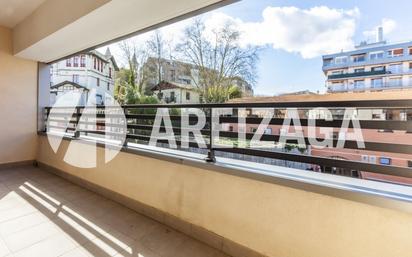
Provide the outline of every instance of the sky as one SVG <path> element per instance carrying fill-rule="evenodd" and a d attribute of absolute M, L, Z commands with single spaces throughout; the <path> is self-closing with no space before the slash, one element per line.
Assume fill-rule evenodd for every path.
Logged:
<path fill-rule="evenodd" d="M 404 0 L 381 1 L 377 0 L 346 0 L 342 1 L 330 0 L 294 0 L 244 0 L 202 15 L 207 27 L 211 29 L 220 26 L 229 20 L 242 32 L 241 45 L 261 46 L 260 58 L 257 65 L 258 71 L 258 78 L 254 90 L 256 95 L 264 95 L 269 96 L 306 90 L 314 92 L 325 92 L 325 77 L 322 71 L 322 55 L 353 49 L 355 45 L 364 40 L 374 41 L 376 28 L 380 26 L 384 27 L 384 38 L 390 42 L 407 41 L 412 41 L 412 30 L 410 12 L 410 1 Z M 185 20 L 161 29 L 164 36 L 173 42 L 177 42 L 184 28 L 191 21 Z M 142 42 L 149 38 L 150 34 L 140 35 L 133 39 Z M 113 54 L 119 53 L 115 44 L 111 46 Z"/>

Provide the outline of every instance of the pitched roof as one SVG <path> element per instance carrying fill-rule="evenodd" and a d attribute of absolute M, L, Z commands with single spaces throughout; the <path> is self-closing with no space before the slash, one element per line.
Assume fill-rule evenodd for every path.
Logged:
<path fill-rule="evenodd" d="M 334 101 L 350 101 L 373 100 L 412 100 L 412 89 L 404 89 L 402 90 L 390 90 L 370 92 L 343 93 L 314 94 L 303 94 L 297 95 L 291 94 L 269 97 L 250 97 L 240 98 L 229 100 L 230 103 L 245 103 L 268 102 L 294 102 L 305 101 L 309 102 Z"/>
<path fill-rule="evenodd" d="M 62 82 L 57 84 L 50 87 L 52 89 L 56 89 L 63 86 L 68 85 L 70 85 L 80 89 L 84 89 L 85 91 L 89 91 L 89 89 L 77 83 L 70 81 L 64 81 Z"/>
<path fill-rule="evenodd" d="M 113 64 L 116 71 L 119 71 L 119 68 L 116 61 L 109 48 L 106 49 L 106 54 L 103 55 L 103 54 L 96 50 L 92 50 L 88 52 L 90 54 L 95 56 L 105 62 L 108 63 L 111 61 Z"/>
<path fill-rule="evenodd" d="M 181 84 L 173 82 L 165 81 L 163 81 L 153 87 L 151 90 L 152 91 L 166 90 L 170 89 L 174 89 L 178 88 L 190 90 L 195 90 L 195 88 L 193 86 L 189 85 Z"/>

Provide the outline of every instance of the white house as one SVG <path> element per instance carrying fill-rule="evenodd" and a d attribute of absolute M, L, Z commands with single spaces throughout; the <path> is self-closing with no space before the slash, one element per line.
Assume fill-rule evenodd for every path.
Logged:
<path fill-rule="evenodd" d="M 198 91 L 194 86 L 185 84 L 179 84 L 181 83 L 163 81 L 157 85 L 152 88 L 152 92 L 163 102 L 168 103 L 177 103 L 181 104 L 190 103 L 200 103 L 200 95 Z"/>
<path fill-rule="evenodd" d="M 52 64 L 51 69 L 51 104 L 54 104 L 57 99 L 66 92 L 76 90 L 84 92 L 79 105 L 85 105 L 91 96 L 95 97 L 97 99 L 92 99 L 97 105 L 104 105 L 107 95 L 114 96 L 115 72 L 119 70 L 116 62 L 108 47 L 104 55 L 97 51 L 93 50 L 84 54 L 80 54 L 64 60 Z"/>

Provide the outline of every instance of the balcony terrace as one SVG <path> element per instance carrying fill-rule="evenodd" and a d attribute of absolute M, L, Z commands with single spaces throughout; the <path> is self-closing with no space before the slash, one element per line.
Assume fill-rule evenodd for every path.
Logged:
<path fill-rule="evenodd" d="M 0 175 L 1 208 L 0 229 L 0 256 L 73 256 L 77 257 L 98 256 L 145 256 L 149 257 L 170 256 L 199 256 L 222 257 L 227 256 L 219 251 L 187 236 L 173 229 L 91 191 L 87 190 L 51 173 L 38 168 L 26 166 L 2 169 Z"/>
<path fill-rule="evenodd" d="M 412 249 L 412 187 L 407 183 L 412 177 L 411 168 L 405 163 L 412 158 L 411 122 L 412 104 L 410 94 L 393 95 L 380 99 L 369 100 L 356 94 L 349 100 L 338 99 L 315 100 L 308 94 L 306 100 L 296 101 L 296 96 L 284 96 L 283 101 L 233 103 L 201 105 L 121 105 L 121 113 L 113 114 L 108 106 L 97 106 L 93 117 L 85 107 L 55 108 L 61 112 L 54 116 L 50 105 L 50 63 L 126 36 L 132 31 L 139 33 L 234 2 L 213 0 L 136 1 L 132 0 L 64 0 L 24 1 L 6 0 L 15 6 L 12 18 L 0 19 L 0 111 L 2 123 L 0 127 L 0 257 L 107 257 L 111 256 L 166 257 L 363 257 L 410 256 Z M 297 110 L 301 120 L 301 125 L 306 132 L 312 121 L 324 129 L 339 129 L 348 117 L 357 117 L 362 129 L 389 131 L 394 133 L 381 133 L 378 140 L 367 140 L 362 151 L 354 138 L 347 138 L 344 148 L 351 154 L 363 151 L 384 153 L 399 158 L 399 162 L 378 162 L 376 158 L 357 160 L 337 158 L 335 154 L 324 156 L 311 155 L 311 148 L 286 150 L 272 147 L 280 143 L 282 133 L 274 129 L 260 137 L 263 144 L 255 147 L 251 143 L 260 124 L 265 122 L 271 126 L 283 126 L 288 109 Z M 206 146 L 202 149 L 192 134 L 184 138 L 181 133 L 187 128 L 182 120 L 187 119 L 189 126 L 202 121 L 195 115 L 182 115 L 182 109 L 204 110 L 205 118 L 198 131 Z M 171 111 L 169 128 L 165 123 L 155 126 L 156 113 Z M 176 136 L 176 149 L 168 138 L 152 136 L 153 127 Z M 119 136 L 118 127 L 124 124 L 126 141 L 119 146 L 114 144 Z M 325 135 L 308 135 L 305 131 L 304 144 L 325 139 Z M 368 174 L 368 178 L 336 175 L 346 169 L 355 174 Z M 221 114 L 216 122 L 212 116 L 221 109 L 233 109 L 233 113 Z M 235 124 L 242 120 L 250 130 L 241 132 Z M 333 138 L 329 151 L 337 148 L 338 140 Z M 356 115 L 345 115 L 345 109 L 355 109 Z M 298 140 L 290 137 L 286 143 L 297 145 Z M 125 116 L 125 123 L 115 122 L 121 114 Z M 316 109 L 315 118 L 311 117 L 308 109 Z M 242 136 L 243 144 L 231 144 Z M 294 163 L 298 163 L 309 170 L 295 168 Z M 385 176 L 395 176 L 398 180 L 384 180 Z M 71 159 L 90 166 L 74 165 Z M 159 139 L 156 146 L 147 143 L 154 139 Z M 333 111 L 332 121 L 325 109 Z M 355 127 L 353 122 L 348 125 L 349 132 Z M 186 142 L 191 148 L 183 149 Z"/>

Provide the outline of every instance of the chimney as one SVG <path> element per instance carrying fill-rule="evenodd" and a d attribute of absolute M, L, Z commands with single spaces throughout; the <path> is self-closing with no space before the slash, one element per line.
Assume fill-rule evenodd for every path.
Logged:
<path fill-rule="evenodd" d="M 377 30 L 376 39 L 377 43 L 383 42 L 384 41 L 383 38 L 383 27 L 378 27 Z"/>

